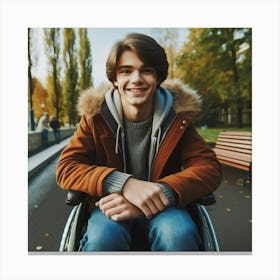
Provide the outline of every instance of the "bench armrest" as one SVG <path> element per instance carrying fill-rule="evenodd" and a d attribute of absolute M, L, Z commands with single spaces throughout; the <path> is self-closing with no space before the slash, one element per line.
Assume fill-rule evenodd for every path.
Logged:
<path fill-rule="evenodd" d="M 67 192 L 66 201 L 65 199 L 66 204 L 68 204 L 70 206 L 75 206 L 81 203 L 85 198 L 86 197 L 86 193 L 78 191 L 70 190 Z"/>

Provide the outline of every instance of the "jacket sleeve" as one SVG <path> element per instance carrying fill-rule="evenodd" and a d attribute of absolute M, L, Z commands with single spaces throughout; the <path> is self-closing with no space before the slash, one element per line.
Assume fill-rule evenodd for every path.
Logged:
<path fill-rule="evenodd" d="M 93 196 L 102 196 L 102 182 L 108 174 L 115 170 L 115 168 L 110 168 L 103 166 L 96 166 L 96 147 L 94 138 L 88 124 L 88 120 L 83 116 L 75 133 L 67 146 L 62 152 L 59 159 L 56 170 L 56 176 L 57 184 L 64 189 L 68 189 L 81 191 Z"/>
<path fill-rule="evenodd" d="M 182 171 L 163 177 L 158 181 L 166 183 L 178 194 L 178 207 L 183 207 L 197 199 L 203 196 L 214 192 L 219 186 L 221 182 L 222 176 L 221 166 L 216 157 L 215 153 L 209 148 L 204 140 L 197 132 L 194 126 L 190 124 L 183 136 L 179 144 L 180 146 L 180 152 Z"/>

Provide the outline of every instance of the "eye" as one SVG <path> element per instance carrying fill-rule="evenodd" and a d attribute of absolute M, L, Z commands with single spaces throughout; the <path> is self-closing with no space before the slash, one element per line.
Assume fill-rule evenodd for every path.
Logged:
<path fill-rule="evenodd" d="M 154 74 L 155 73 L 155 69 L 151 67 L 147 67 L 143 68 L 142 72 L 148 74 Z"/>
<path fill-rule="evenodd" d="M 132 72 L 130 71 L 132 70 L 128 69 L 123 68 L 125 69 L 120 69 L 119 72 L 121 75 L 128 75 Z"/>

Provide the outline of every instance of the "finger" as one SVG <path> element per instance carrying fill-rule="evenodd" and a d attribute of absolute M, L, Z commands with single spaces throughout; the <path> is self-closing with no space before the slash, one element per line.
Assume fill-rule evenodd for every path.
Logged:
<path fill-rule="evenodd" d="M 148 201 L 145 201 L 147 205 L 150 209 L 151 211 L 154 215 L 163 210 L 164 210 L 165 206 L 162 201 L 162 200 L 165 196 L 162 191 L 158 186 L 155 186 L 152 193 L 147 200 Z"/>
<path fill-rule="evenodd" d="M 137 212 L 136 212 L 132 210 L 132 211 L 129 209 L 125 209 L 119 213 L 115 214 L 111 216 L 111 219 L 117 222 L 119 222 L 125 220 L 133 219 L 139 217 L 143 216 L 142 215 L 142 213 L 138 208 Z"/>
<path fill-rule="evenodd" d="M 120 196 L 118 197 L 116 197 L 110 201 L 106 202 L 101 205 L 100 206 L 101 211 L 104 213 L 109 209 L 114 208 L 117 206 L 123 205 L 124 203 L 124 199 Z"/>
<path fill-rule="evenodd" d="M 126 212 L 121 212 L 123 213 L 116 214 L 111 217 L 111 219 L 117 222 L 118 222 L 128 219 L 128 216 Z"/>
<path fill-rule="evenodd" d="M 169 201 L 162 190 L 158 185 L 155 185 L 156 190 L 154 194 L 154 201 L 156 204 L 158 208 L 163 210 L 165 207 L 169 205 Z M 163 209 L 162 208 L 162 206 L 164 207 Z"/>
<path fill-rule="evenodd" d="M 165 206 L 162 201 L 160 197 L 157 197 L 157 198 L 153 200 L 153 201 L 155 205 L 158 210 L 158 212 L 160 212 L 164 210 L 165 208 Z"/>
<path fill-rule="evenodd" d="M 148 219 L 152 217 L 153 215 L 150 209 L 146 204 L 147 203 L 141 203 L 141 206 L 140 204 L 139 208 L 144 214 L 147 219 L 148 217 Z"/>
<path fill-rule="evenodd" d="M 99 206 L 101 206 L 115 199 L 116 198 L 116 194 L 110 194 L 104 197 L 99 200 Z"/>
<path fill-rule="evenodd" d="M 124 211 L 125 207 L 125 205 L 118 205 L 118 206 L 111 208 L 105 211 L 104 214 L 109 218 L 110 218 L 115 215 L 118 214 L 122 213 Z"/>
<path fill-rule="evenodd" d="M 150 200 L 146 202 L 147 207 L 149 208 L 151 213 L 153 214 L 151 215 L 156 215 L 159 211 L 159 210 L 153 200 Z"/>
<path fill-rule="evenodd" d="M 168 206 L 169 205 L 169 201 L 161 189 L 159 196 L 160 199 L 162 204 L 163 204 L 164 208 Z"/>

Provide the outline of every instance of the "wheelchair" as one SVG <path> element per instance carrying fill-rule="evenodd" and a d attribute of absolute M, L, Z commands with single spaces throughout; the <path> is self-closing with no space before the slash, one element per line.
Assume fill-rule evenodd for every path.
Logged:
<path fill-rule="evenodd" d="M 87 195 L 82 192 L 69 190 L 65 201 L 68 205 L 73 207 L 65 225 L 59 247 L 59 252 L 71 252 L 80 251 L 79 243 L 86 229 L 87 221 L 89 216 L 88 212 Z M 200 247 L 200 251 L 213 251 L 218 252 L 220 251 L 218 242 L 212 221 L 205 207 L 215 204 L 216 202 L 214 194 L 210 194 L 199 199 L 190 205 L 188 209 L 198 228 L 198 231 L 202 241 Z M 131 251 L 149 251 L 149 247 L 145 246 L 139 241 L 135 240 Z"/>

